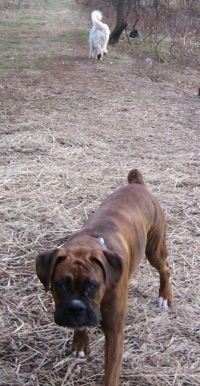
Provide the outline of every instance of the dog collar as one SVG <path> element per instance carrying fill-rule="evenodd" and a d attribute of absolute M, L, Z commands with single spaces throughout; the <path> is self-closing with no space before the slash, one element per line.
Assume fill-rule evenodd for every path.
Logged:
<path fill-rule="evenodd" d="M 104 238 L 100 237 L 95 237 L 95 238 L 98 242 L 104 249 L 108 250 L 108 249 L 105 243 Z"/>

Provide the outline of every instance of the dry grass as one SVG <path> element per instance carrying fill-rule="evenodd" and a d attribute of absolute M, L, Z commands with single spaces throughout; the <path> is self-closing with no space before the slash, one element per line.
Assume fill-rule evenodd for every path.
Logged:
<path fill-rule="evenodd" d="M 20 8 L 14 3 L 1 2 L 1 31 L 0 96 L 1 110 L 0 121 L 1 141 L 0 145 L 1 163 L 0 167 L 1 187 L 0 199 L 1 207 L 1 270 L 0 275 L 1 297 L 1 347 L 0 362 L 2 386 L 27 386 L 96 385 L 102 383 L 104 340 L 101 330 L 91 329 L 91 354 L 86 360 L 73 359 L 68 353 L 72 336 L 70 331 L 56 326 L 53 321 L 53 308 L 51 296 L 45 293 L 35 274 L 35 257 L 38 251 L 62 244 L 69 234 L 80 227 L 83 222 L 98 206 L 102 199 L 116 188 L 126 182 L 126 175 L 130 168 L 137 167 L 143 172 L 149 187 L 159 199 L 166 213 L 168 221 L 167 241 L 172 270 L 174 306 L 168 313 L 155 307 L 158 293 L 158 277 L 144 259 L 130 287 L 128 315 L 125 330 L 125 346 L 121 382 L 122 386 L 184 386 L 200 384 L 200 350 L 199 255 L 200 249 L 199 210 L 200 170 L 199 145 L 199 126 L 200 118 L 196 84 L 196 73 L 185 69 L 180 74 L 175 67 L 167 69 L 173 81 L 152 82 L 145 74 L 138 76 L 139 67 L 133 67 L 134 59 L 121 45 L 111 49 L 108 57 L 102 63 L 88 60 L 87 30 L 90 24 L 81 14 L 72 2 L 59 2 L 21 3 Z M 71 20 L 71 14 L 80 24 L 77 32 Z M 154 70 L 161 71 L 159 65 Z"/>

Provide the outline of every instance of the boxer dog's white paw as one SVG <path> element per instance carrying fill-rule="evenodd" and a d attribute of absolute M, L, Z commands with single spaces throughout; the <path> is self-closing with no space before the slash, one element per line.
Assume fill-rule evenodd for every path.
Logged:
<path fill-rule="evenodd" d="M 83 351 L 73 351 L 73 353 L 72 353 L 74 357 L 80 358 L 84 358 L 85 356 L 85 352 Z"/>
<path fill-rule="evenodd" d="M 159 297 L 158 300 L 158 305 L 161 309 L 162 308 L 168 309 L 168 301 L 162 297 Z"/>

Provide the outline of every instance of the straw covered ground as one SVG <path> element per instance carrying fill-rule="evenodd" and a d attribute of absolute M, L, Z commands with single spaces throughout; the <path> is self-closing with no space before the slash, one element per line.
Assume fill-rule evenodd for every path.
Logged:
<path fill-rule="evenodd" d="M 84 14 L 73 1 L 9 2 L 0 0 L 1 19 L 0 28 L 0 102 L 1 106 L 0 123 L 0 174 L 1 236 L 0 285 L 1 291 L 0 386 L 28 386 L 101 385 L 103 380 L 104 352 L 104 338 L 100 329 L 95 328 L 90 331 L 92 353 L 85 359 L 75 359 L 69 354 L 72 332 L 54 325 L 52 299 L 50 293 L 45 293 L 35 273 L 35 257 L 39 251 L 61 245 L 73 231 L 79 229 L 85 220 L 99 205 L 106 196 L 125 183 L 128 171 L 135 166 L 141 170 L 148 185 L 160 201 L 168 220 L 167 243 L 171 266 L 174 304 L 170 312 L 156 308 L 158 292 L 158 275 L 149 265 L 144 258 L 130 286 L 128 312 L 125 328 L 125 344 L 121 380 L 121 386 L 177 386 L 200 385 L 200 282 L 199 278 L 200 252 L 199 208 L 200 174 L 199 141 L 200 101 L 197 95 L 198 62 L 192 67 L 177 63 L 154 64 L 152 77 L 143 68 L 125 38 L 117 46 L 109 48 L 109 55 L 101 62 L 88 59 L 88 30 L 90 26 L 89 14 Z"/>

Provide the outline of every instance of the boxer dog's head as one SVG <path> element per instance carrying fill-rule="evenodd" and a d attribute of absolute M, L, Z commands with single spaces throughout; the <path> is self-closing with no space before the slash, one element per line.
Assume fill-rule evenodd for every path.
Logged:
<path fill-rule="evenodd" d="M 54 319 L 56 324 L 75 329 L 90 326 L 94 326 L 100 323 L 101 318 L 100 307 L 106 290 L 113 288 L 120 278 L 122 271 L 122 258 L 113 252 L 108 250 L 84 248 L 80 247 L 72 248 L 63 247 L 63 248 L 44 252 L 38 255 L 36 261 L 36 272 L 46 291 L 51 290 L 55 303 L 55 308 Z"/>

